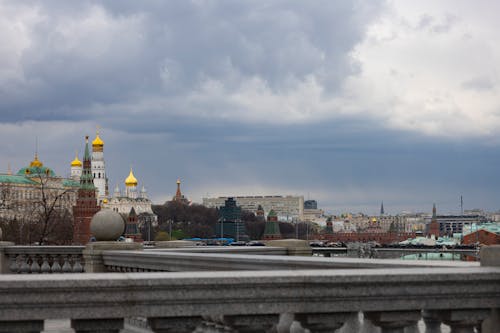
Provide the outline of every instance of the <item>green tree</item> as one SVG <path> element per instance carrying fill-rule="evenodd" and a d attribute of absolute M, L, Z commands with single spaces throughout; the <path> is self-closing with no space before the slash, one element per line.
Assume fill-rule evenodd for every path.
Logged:
<path fill-rule="evenodd" d="M 166 241 L 170 240 L 170 235 L 165 231 L 161 231 L 157 232 L 154 240 L 157 241 Z"/>

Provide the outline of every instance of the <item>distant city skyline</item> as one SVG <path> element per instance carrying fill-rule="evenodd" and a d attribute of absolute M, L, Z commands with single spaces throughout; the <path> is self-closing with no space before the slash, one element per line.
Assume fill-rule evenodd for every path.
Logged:
<path fill-rule="evenodd" d="M 153 202 L 162 203 L 174 196 L 178 177 L 182 180 L 183 194 L 199 204 L 204 196 L 249 195 L 298 195 L 317 200 L 320 208 L 335 214 L 360 211 L 378 215 L 381 201 L 389 215 L 403 211 L 430 212 L 435 201 L 440 213 L 460 213 L 460 198 L 463 194 L 465 209 L 481 208 L 487 211 L 500 210 L 500 55 L 498 14 L 500 3 L 493 1 L 348 1 L 291 2 L 287 1 L 217 2 L 117 2 L 90 0 L 76 3 L 63 1 L 37 2 L 1 1 L 0 27 L 0 172 L 7 172 L 9 163 L 14 172 L 30 162 L 34 154 L 36 137 L 40 159 L 60 176 L 68 176 L 75 149 L 81 152 L 84 135 L 94 136 L 97 124 L 106 146 L 104 151 L 110 192 L 127 177 L 131 165 L 140 185 L 145 185 Z"/>

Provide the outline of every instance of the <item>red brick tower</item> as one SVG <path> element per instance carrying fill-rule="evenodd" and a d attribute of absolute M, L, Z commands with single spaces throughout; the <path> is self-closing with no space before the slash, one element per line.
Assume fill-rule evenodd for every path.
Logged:
<path fill-rule="evenodd" d="M 267 221 L 265 225 L 265 229 L 263 237 L 264 240 L 269 240 L 282 239 L 279 227 L 278 217 L 275 211 L 271 209 L 269 212 L 267 217 Z"/>
<path fill-rule="evenodd" d="M 93 183 L 93 178 L 91 170 L 91 159 L 88 144 L 88 136 L 86 136 L 85 154 L 84 153 L 82 174 L 80 178 L 80 187 L 77 195 L 76 204 L 73 208 L 73 216 L 74 220 L 73 231 L 73 244 L 87 244 L 89 241 L 91 236 L 90 229 L 90 223 L 92 218 L 100 209 L 97 203 L 96 193 L 96 189 Z"/>
<path fill-rule="evenodd" d="M 142 236 L 139 229 L 138 221 L 138 217 L 136 213 L 134 208 L 132 206 L 131 210 L 128 215 L 126 224 L 125 228 L 125 232 L 124 236 L 127 238 L 131 238 L 136 242 L 141 242 L 143 241 Z"/>
<path fill-rule="evenodd" d="M 428 231 L 428 235 L 433 235 L 437 238 L 436 239 L 440 236 L 440 231 L 439 222 L 437 221 L 436 206 L 434 203 L 433 208 L 433 213 L 431 222 L 429 225 Z"/>

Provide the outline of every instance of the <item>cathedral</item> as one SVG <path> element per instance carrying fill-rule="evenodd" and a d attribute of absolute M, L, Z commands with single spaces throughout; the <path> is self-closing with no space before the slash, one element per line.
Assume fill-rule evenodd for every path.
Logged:
<path fill-rule="evenodd" d="M 138 230 L 142 225 L 147 224 L 154 227 L 157 223 L 157 217 L 152 210 L 152 202 L 148 199 L 146 190 L 144 186 L 138 192 L 138 181 L 135 177 L 132 168 L 124 183 L 126 189 L 122 192 L 117 184 L 112 196 L 109 195 L 108 186 L 108 179 L 105 166 L 104 153 L 104 141 L 100 138 L 98 130 L 95 138 L 92 142 L 92 152 L 90 162 L 90 175 L 92 177 L 96 200 L 101 209 L 111 209 L 121 214 L 127 225 L 125 236 L 129 236 L 135 240 L 141 239 L 137 234 L 129 234 L 128 231 L 132 230 Z M 82 169 L 82 163 L 77 156 L 71 163 L 71 177 L 75 180 L 83 178 Z M 132 228 L 129 224 L 135 224 L 136 222 L 137 226 Z"/>
<path fill-rule="evenodd" d="M 43 219 L 42 215 L 45 210 L 43 206 L 44 198 L 51 200 L 50 204 L 54 203 L 54 210 L 65 220 L 73 220 L 73 238 L 75 243 L 86 244 L 90 238 L 90 219 L 100 209 L 111 209 L 120 213 L 127 224 L 126 236 L 140 241 L 139 228 L 145 224 L 150 227 L 157 225 L 157 217 L 152 210 L 152 202 L 148 199 L 146 189 L 138 190 L 138 181 L 131 170 L 125 181 L 125 189 L 122 193 L 118 185 L 111 197 L 108 191 L 108 179 L 105 165 L 104 152 L 104 142 L 97 130 L 95 138 L 91 143 L 91 151 L 88 137 L 86 137 L 83 161 L 78 158 L 78 152 L 70 165 L 70 178 L 58 177 L 53 170 L 42 163 L 37 152 L 31 162 L 14 174 L 9 168 L 8 173 L 0 173 L 0 220 L 5 221 L 36 222 Z M 129 235 L 128 231 L 137 231 Z"/>

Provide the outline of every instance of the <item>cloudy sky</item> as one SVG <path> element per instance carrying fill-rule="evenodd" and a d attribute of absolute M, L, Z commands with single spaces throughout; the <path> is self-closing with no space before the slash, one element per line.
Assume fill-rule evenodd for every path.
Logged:
<path fill-rule="evenodd" d="M 434 201 L 441 212 L 459 212 L 459 196 L 463 194 L 465 208 L 500 209 L 500 30 L 498 1 L 288 1 L 214 1 L 210 0 L 148 1 L 0 1 L 0 172 L 23 167 L 33 158 L 37 137 L 40 159 L 60 175 L 67 175 L 75 150 L 83 151 L 84 135 L 94 136 L 96 126 L 100 125 L 111 188 L 123 182 L 131 165 L 140 183 L 146 186 L 154 202 L 162 203 L 174 194 L 176 178 L 182 178 L 184 193 L 197 203 L 205 196 L 295 194 L 318 200 L 320 206 L 333 214 L 348 211 L 375 213 L 383 199 L 387 212 L 430 211 Z"/>

